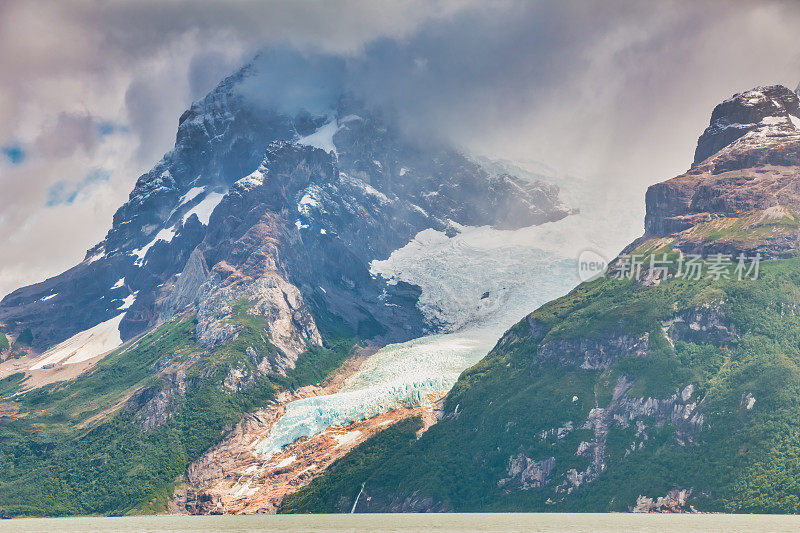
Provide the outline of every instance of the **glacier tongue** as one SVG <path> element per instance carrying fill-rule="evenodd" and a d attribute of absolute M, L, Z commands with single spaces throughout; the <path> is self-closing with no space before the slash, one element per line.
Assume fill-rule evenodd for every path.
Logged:
<path fill-rule="evenodd" d="M 348 379 L 341 391 L 331 395 L 313 397 L 295 401 L 288 404 L 284 415 L 277 422 L 266 439 L 259 443 L 258 449 L 265 457 L 270 457 L 299 438 L 316 435 L 328 428 L 374 417 L 400 406 L 414 407 L 422 405 L 450 389 L 463 369 L 478 361 L 498 337 L 494 332 L 474 330 L 466 334 L 433 335 L 385 347 L 368 359 L 358 373 Z"/>
<path fill-rule="evenodd" d="M 460 233 L 452 238 L 432 229 L 422 231 L 412 241 L 385 260 L 372 262 L 371 273 L 394 281 L 401 280 L 421 287 L 419 307 L 429 321 L 440 326 L 442 333 L 384 347 L 365 361 L 359 371 L 348 379 L 338 393 L 299 400 L 288 404 L 284 415 L 277 421 L 267 438 L 257 445 L 257 450 L 268 458 L 299 438 L 319 434 L 329 427 L 342 425 L 376 416 L 397 407 L 423 405 L 449 391 L 461 373 L 484 357 L 508 328 L 539 306 L 566 293 L 579 283 L 576 257 L 585 249 L 590 248 L 609 258 L 639 234 L 642 215 L 638 199 L 611 197 L 607 187 L 594 188 L 578 182 L 575 197 L 580 213 L 555 222 L 513 230 L 503 231 L 485 227 L 459 227 Z"/>
<path fill-rule="evenodd" d="M 533 309 L 572 288 L 578 282 L 576 261 L 514 240 L 511 232 L 482 228 L 462 227 L 460 235 L 450 238 L 440 232 L 425 229 L 407 246 L 394 252 L 389 259 L 372 263 L 373 274 L 417 284 L 423 289 L 419 305 L 428 319 L 442 325 L 444 333 L 386 346 L 367 359 L 357 373 L 347 379 L 339 392 L 331 395 L 308 398 L 289 403 L 284 414 L 257 448 L 263 455 L 270 457 L 299 438 L 319 434 L 329 427 L 338 426 L 373 417 L 400 406 L 419 406 L 439 397 L 451 388 L 462 371 L 479 361 L 490 349 L 505 330 Z"/>

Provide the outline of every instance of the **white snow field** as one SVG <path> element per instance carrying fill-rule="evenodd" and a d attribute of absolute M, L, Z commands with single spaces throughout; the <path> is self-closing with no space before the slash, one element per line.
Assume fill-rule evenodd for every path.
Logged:
<path fill-rule="evenodd" d="M 184 215 L 181 220 L 181 225 L 192 216 L 191 215 L 196 214 L 199 220 L 203 225 L 207 226 L 209 222 L 212 213 L 227 193 L 227 192 L 210 192 L 195 206 Z"/>
<path fill-rule="evenodd" d="M 300 144 L 318 148 L 330 153 L 337 155 L 336 148 L 333 141 L 333 137 L 340 127 L 335 117 L 332 117 L 328 122 L 320 127 L 314 132 L 306 136 L 299 137 L 296 142 Z"/>
<path fill-rule="evenodd" d="M 372 273 L 394 281 L 401 280 L 421 286 L 420 309 L 432 323 L 440 325 L 442 333 L 384 347 L 369 358 L 357 373 L 350 377 L 338 393 L 291 402 L 268 436 L 255 446 L 267 459 L 299 438 L 316 435 L 328 428 L 370 418 L 400 406 L 419 406 L 438 398 L 452 387 L 461 372 L 484 357 L 509 327 L 543 304 L 566 293 L 579 283 L 576 258 L 583 249 L 592 248 L 607 257 L 617 253 L 624 245 L 641 232 L 641 217 L 636 210 L 626 213 L 608 211 L 596 205 L 560 221 L 513 231 L 500 231 L 485 227 L 461 227 L 461 233 L 452 238 L 434 230 L 425 230 L 406 246 L 396 251 L 386 260 L 372 262 Z"/>
<path fill-rule="evenodd" d="M 124 312 L 111 319 L 79 333 L 57 345 L 44 353 L 39 361 L 29 368 L 32 370 L 41 369 L 47 366 L 63 361 L 63 364 L 72 364 L 85 361 L 112 351 L 122 345 L 119 329 L 119 325 L 125 314 Z M 128 299 L 126 299 L 124 309 L 128 307 Z"/>

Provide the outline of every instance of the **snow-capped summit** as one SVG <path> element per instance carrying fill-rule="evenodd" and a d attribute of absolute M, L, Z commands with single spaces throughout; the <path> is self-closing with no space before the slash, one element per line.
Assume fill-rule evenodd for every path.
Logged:
<path fill-rule="evenodd" d="M 758 87 L 735 95 L 716 106 L 712 114 L 710 124 L 698 141 L 693 165 L 696 166 L 723 151 L 740 153 L 753 149 L 760 149 L 766 146 L 780 146 L 783 154 L 785 146 L 782 142 L 786 137 L 797 137 L 800 141 L 800 101 L 796 93 L 781 85 Z"/>
<path fill-rule="evenodd" d="M 321 315 L 337 317 L 364 338 L 377 335 L 387 340 L 411 338 L 429 327 L 416 305 L 420 289 L 402 283 L 391 285 L 369 273 L 370 262 L 385 258 L 427 228 L 456 233 L 458 225 L 515 228 L 563 218 L 569 213 L 560 205 L 557 186 L 489 172 L 449 146 L 419 143 L 405 134 L 381 112 L 344 95 L 324 115 L 302 110 L 290 112 L 254 102 L 251 67 L 246 67 L 223 82 L 180 116 L 175 146 L 153 169 L 139 178 L 128 200 L 114 215 L 113 224 L 105 239 L 89 251 L 81 264 L 47 281 L 17 290 L 0 302 L 0 323 L 13 334 L 30 329 L 37 354 L 112 320 L 119 331 L 119 344 L 190 308 L 198 314 L 197 340 L 210 347 L 237 334 L 227 321 L 233 302 L 245 297 L 270 323 L 270 338 L 280 353 L 273 362 L 276 370 L 292 364 L 298 353 L 322 340 L 316 323 Z"/>
<path fill-rule="evenodd" d="M 800 207 L 800 198 L 796 185 L 800 162 L 800 98 L 792 91 L 780 85 L 757 88 L 737 94 L 715 107 L 710 124 L 698 141 L 694 165 L 685 174 L 650 187 L 646 196 L 647 212 L 645 220 L 646 238 L 656 236 L 671 239 L 672 246 L 687 253 L 759 254 L 763 257 L 780 257 L 795 253 L 797 246 L 797 228 L 792 214 Z M 757 230 L 766 221 L 770 221 L 769 231 Z"/>

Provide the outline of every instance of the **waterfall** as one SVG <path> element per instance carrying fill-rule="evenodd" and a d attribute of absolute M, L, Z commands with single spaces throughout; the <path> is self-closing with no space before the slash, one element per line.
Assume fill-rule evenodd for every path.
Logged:
<path fill-rule="evenodd" d="M 363 492 L 365 484 L 365 482 L 362 482 L 362 485 L 360 490 L 356 498 L 352 508 L 350 514 L 354 514 L 356 509 L 357 504 L 360 497 Z"/>

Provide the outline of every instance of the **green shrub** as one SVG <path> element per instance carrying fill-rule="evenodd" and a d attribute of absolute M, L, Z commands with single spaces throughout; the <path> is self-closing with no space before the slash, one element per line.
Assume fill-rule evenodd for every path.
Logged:
<path fill-rule="evenodd" d="M 32 345 L 33 339 L 33 332 L 29 329 L 25 329 L 17 338 L 14 345 L 24 346 L 28 347 Z"/>
<path fill-rule="evenodd" d="M 391 469 L 393 457 L 407 451 L 416 438 L 416 432 L 422 427 L 422 422 L 417 416 L 398 422 L 368 439 L 329 466 L 324 476 L 315 479 L 307 486 L 299 491 L 284 498 L 281 508 L 281 513 L 326 513 L 349 512 L 363 484 L 367 485 L 381 469 Z"/>
<path fill-rule="evenodd" d="M 297 369 L 284 378 L 261 378 L 240 392 L 230 392 L 222 383 L 232 367 L 255 370 L 246 350 L 250 346 L 264 354 L 275 348 L 266 337 L 263 319 L 248 314 L 246 302 L 239 302 L 230 321 L 240 327 L 238 338 L 208 353 L 194 342 L 197 321 L 193 318 L 162 325 L 133 344 L 110 353 L 88 373 L 72 381 L 52 384 L 10 399 L 20 410 L 20 416 L 0 424 L 0 510 L 17 516 L 114 515 L 163 511 L 174 492 L 175 483 L 191 463 L 217 442 L 242 416 L 270 402 L 278 388 L 303 385 L 325 377 L 353 352 L 354 342 L 348 338 L 329 343 L 329 348 L 315 348 L 299 357 Z M 185 393 L 172 395 L 168 421 L 147 432 L 142 426 L 137 403 L 127 400 L 138 391 L 163 389 L 169 385 L 159 373 L 179 363 L 187 367 Z M 16 392 L 25 374 L 17 374 L 0 381 L 0 397 Z"/>

